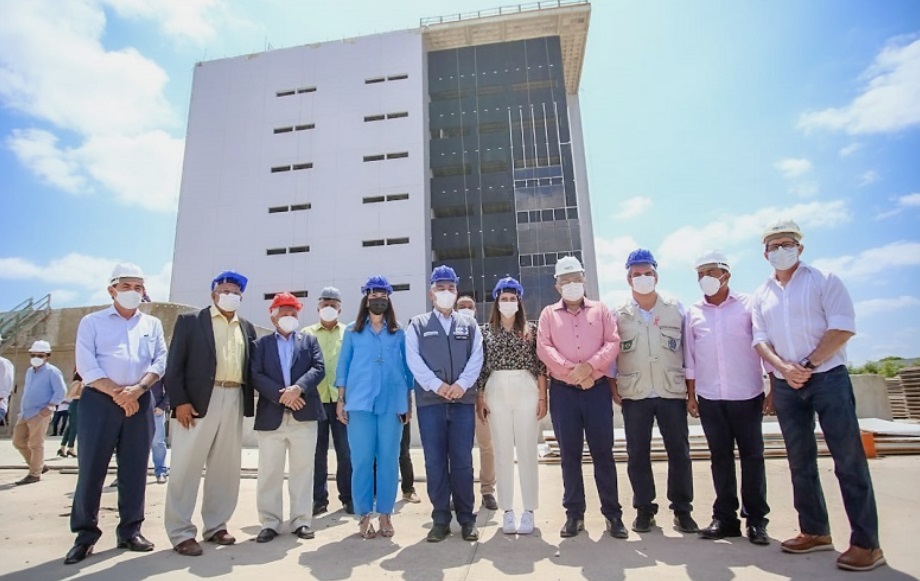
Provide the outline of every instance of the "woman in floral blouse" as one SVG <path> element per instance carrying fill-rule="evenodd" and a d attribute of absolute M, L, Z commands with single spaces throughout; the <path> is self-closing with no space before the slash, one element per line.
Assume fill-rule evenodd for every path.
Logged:
<path fill-rule="evenodd" d="M 509 276 L 498 281 L 493 291 L 494 302 L 489 320 L 482 328 L 485 359 L 479 381 L 479 395 L 477 401 L 477 412 L 481 419 L 489 421 L 492 433 L 495 458 L 497 495 L 500 508 L 504 510 L 503 529 L 504 534 L 531 534 L 534 528 L 534 511 L 538 506 L 538 466 L 537 462 L 538 422 L 547 414 L 547 385 L 544 365 L 536 355 L 536 325 L 528 322 L 521 300 L 524 290 L 518 281 Z M 514 511 L 514 473 L 515 449 L 517 449 L 518 469 L 524 510 L 518 526 Z"/>

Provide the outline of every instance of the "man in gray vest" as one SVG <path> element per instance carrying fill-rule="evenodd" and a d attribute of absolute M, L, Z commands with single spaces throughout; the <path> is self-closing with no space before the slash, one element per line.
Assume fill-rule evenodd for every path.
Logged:
<path fill-rule="evenodd" d="M 696 533 L 699 528 L 691 516 L 693 489 L 687 418 L 687 396 L 682 345 L 683 329 L 683 313 L 679 302 L 661 297 L 655 290 L 658 279 L 657 264 L 650 250 L 638 249 L 630 254 L 626 263 L 627 281 L 632 290 L 632 297 L 616 313 L 621 346 L 610 380 L 614 401 L 622 406 L 627 441 L 628 473 L 633 491 L 633 505 L 638 511 L 632 527 L 635 532 L 648 532 L 654 524 L 658 506 L 654 502 L 656 493 L 650 458 L 653 423 L 657 422 L 668 455 L 668 478 L 667 495 L 675 514 L 674 523 L 679 532 Z"/>
<path fill-rule="evenodd" d="M 463 540 L 478 541 L 478 532 L 475 526 L 472 456 L 475 422 L 476 383 L 483 363 L 482 337 L 475 319 L 452 310 L 457 299 L 459 278 L 451 267 L 441 265 L 435 268 L 431 275 L 429 297 L 435 305 L 433 311 L 415 317 L 410 321 L 406 336 L 406 355 L 408 365 L 415 379 L 417 415 L 425 459 L 428 495 L 433 505 L 432 515 L 433 526 L 426 538 L 430 543 L 444 540 L 450 532 L 451 513 L 450 506 L 452 498 Z"/>

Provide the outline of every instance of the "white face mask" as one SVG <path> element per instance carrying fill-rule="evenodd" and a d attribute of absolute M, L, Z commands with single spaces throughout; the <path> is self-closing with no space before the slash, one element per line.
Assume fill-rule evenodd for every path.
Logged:
<path fill-rule="evenodd" d="M 456 301 L 456 294 L 448 290 L 442 290 L 434 293 L 436 306 L 441 309 L 452 309 Z"/>
<path fill-rule="evenodd" d="M 775 270 L 780 271 L 790 270 L 798 261 L 798 247 L 789 248 L 788 250 L 780 247 L 768 253 L 768 260 Z"/>
<path fill-rule="evenodd" d="M 138 307 L 142 300 L 142 295 L 136 291 L 117 291 L 115 299 L 119 305 L 128 310 L 133 310 Z"/>
<path fill-rule="evenodd" d="M 472 309 L 463 308 L 465 309 L 459 309 L 456 311 L 460 314 L 466 315 L 475 318 L 475 311 Z"/>
<path fill-rule="evenodd" d="M 645 295 L 655 291 L 656 283 L 655 277 L 650 275 L 640 275 L 632 278 L 632 287 L 635 292 Z"/>
<path fill-rule="evenodd" d="M 518 312 L 519 308 L 518 301 L 512 302 L 500 302 L 498 308 L 503 317 L 512 317 Z"/>
<path fill-rule="evenodd" d="M 30 363 L 33 367 L 37 368 L 42 366 L 44 364 L 45 360 L 44 358 L 34 357 L 30 359 Z"/>
<path fill-rule="evenodd" d="M 221 310 L 229 312 L 235 312 L 239 307 L 241 303 L 242 297 L 239 295 L 231 293 L 221 293 L 218 297 L 217 305 Z"/>
<path fill-rule="evenodd" d="M 319 314 L 321 320 L 325 322 L 332 322 L 337 320 L 338 314 L 338 309 L 331 306 L 327 306 L 320 309 Z"/>
<path fill-rule="evenodd" d="M 584 283 L 578 282 L 571 282 L 562 286 L 562 290 L 561 292 L 563 299 L 570 301 L 580 301 L 584 296 Z"/>
<path fill-rule="evenodd" d="M 699 279 L 698 283 L 703 293 L 708 297 L 715 296 L 723 286 L 723 283 L 717 278 L 708 275 Z"/>
<path fill-rule="evenodd" d="M 292 332 L 298 328 L 298 321 L 297 317 L 291 316 L 283 316 L 278 319 L 278 326 L 283 332 L 288 333 Z"/>

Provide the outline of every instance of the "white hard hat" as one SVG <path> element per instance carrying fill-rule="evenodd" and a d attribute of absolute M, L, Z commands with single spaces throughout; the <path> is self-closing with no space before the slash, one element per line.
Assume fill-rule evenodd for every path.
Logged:
<path fill-rule="evenodd" d="M 32 345 L 29 350 L 30 353 L 51 353 L 51 346 L 49 342 L 44 340 L 36 340 Z"/>
<path fill-rule="evenodd" d="M 695 269 L 699 270 L 699 268 L 705 265 L 715 264 L 719 268 L 724 270 L 730 272 L 730 266 L 727 257 L 723 252 L 716 250 L 712 250 L 704 253 L 697 258 L 695 262 Z"/>
<path fill-rule="evenodd" d="M 555 272 L 554 276 L 557 277 L 572 273 L 584 273 L 584 268 L 578 259 L 574 256 L 569 255 L 559 258 L 555 266 Z"/>
<path fill-rule="evenodd" d="M 113 270 L 109 283 L 115 285 L 121 278 L 134 278 L 143 280 L 145 278 L 142 269 L 138 265 L 131 263 L 118 263 Z"/>
<path fill-rule="evenodd" d="M 762 237 L 762 241 L 764 244 L 771 238 L 779 236 L 786 235 L 793 238 L 797 241 L 801 241 L 803 235 L 797 223 L 790 219 L 781 219 L 768 226 L 764 231 Z"/>

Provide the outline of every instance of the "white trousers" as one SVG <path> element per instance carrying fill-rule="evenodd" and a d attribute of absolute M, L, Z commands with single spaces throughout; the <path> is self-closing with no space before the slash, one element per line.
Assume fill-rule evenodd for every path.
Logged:
<path fill-rule="evenodd" d="M 278 429 L 271 431 L 257 431 L 259 454 L 257 490 L 257 508 L 261 526 L 279 532 L 283 522 L 283 493 L 285 462 L 289 462 L 288 490 L 290 505 L 290 528 L 292 532 L 302 526 L 310 526 L 312 522 L 314 462 L 318 430 L 316 421 L 297 421 L 291 413 L 286 413 Z"/>
<path fill-rule="evenodd" d="M 167 488 L 164 521 L 167 534 L 173 546 L 196 536 L 197 529 L 192 520 L 203 470 L 206 465 L 201 511 L 203 523 L 203 538 L 207 539 L 219 530 L 225 530 L 238 502 L 241 471 L 242 427 L 242 388 L 225 388 L 214 386 L 206 416 L 195 419 L 195 425 L 186 430 L 174 419 L 171 426 L 172 450 L 170 473 Z"/>
<path fill-rule="evenodd" d="M 501 370 L 491 372 L 485 391 L 485 400 L 490 410 L 489 421 L 491 429 L 495 460 L 497 499 L 501 510 L 514 510 L 514 474 L 515 450 L 517 450 L 518 471 L 524 510 L 536 510 L 538 506 L 539 489 L 537 453 L 538 435 L 537 405 L 539 396 L 537 382 L 530 372 L 523 370 Z"/>

